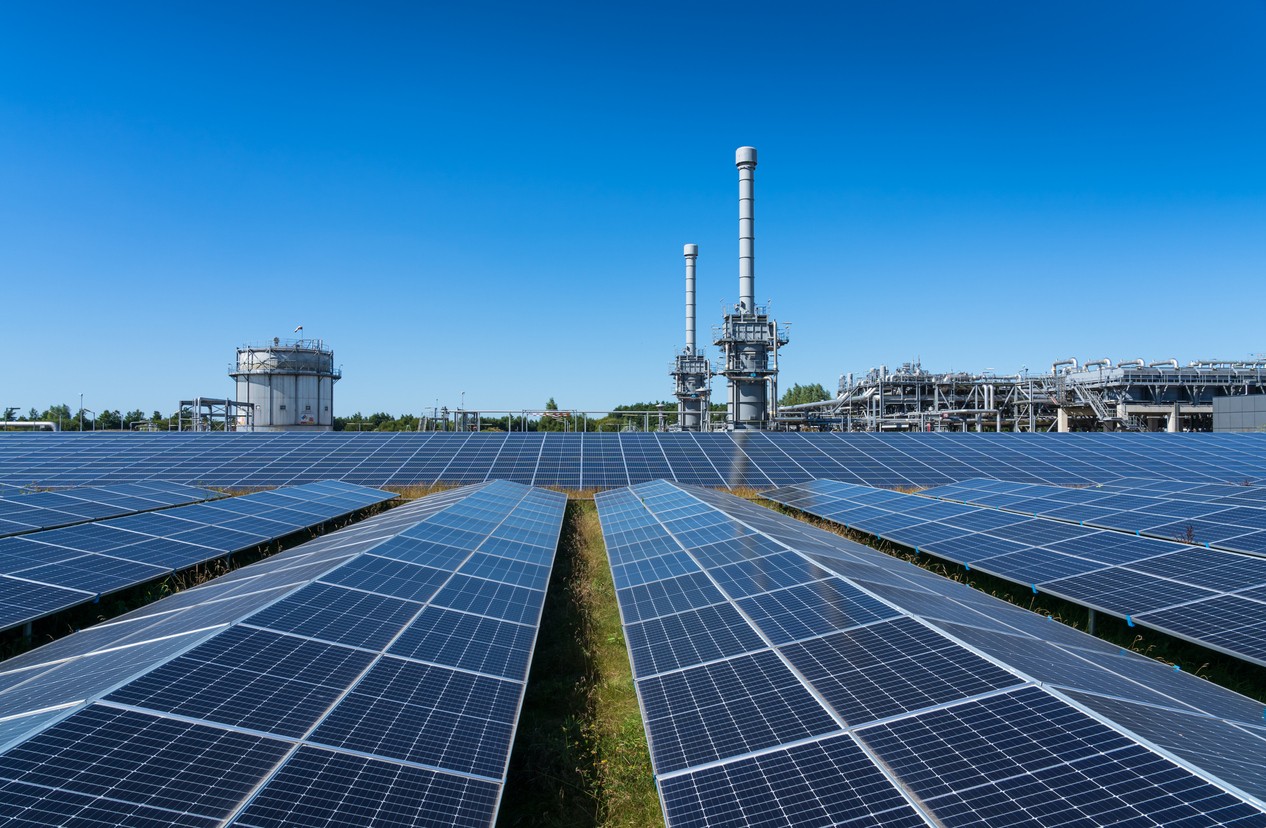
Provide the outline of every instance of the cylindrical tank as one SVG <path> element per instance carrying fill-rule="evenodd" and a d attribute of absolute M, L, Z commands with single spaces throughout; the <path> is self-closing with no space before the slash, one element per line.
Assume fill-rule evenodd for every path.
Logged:
<path fill-rule="evenodd" d="M 236 364 L 230 375 L 236 382 L 236 398 L 239 403 L 254 404 L 254 422 L 252 427 L 243 421 L 238 424 L 239 430 L 269 431 L 327 431 L 333 428 L 333 385 L 342 375 L 334 365 L 333 352 L 319 340 L 300 340 L 282 341 L 276 337 L 269 345 L 243 345 L 237 349 Z"/>

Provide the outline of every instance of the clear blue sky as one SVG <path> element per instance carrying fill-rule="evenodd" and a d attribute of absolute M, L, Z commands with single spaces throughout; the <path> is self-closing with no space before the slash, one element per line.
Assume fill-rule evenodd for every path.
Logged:
<path fill-rule="evenodd" d="M 465 399 L 470 407 L 598 407 L 670 395 L 669 362 L 682 341 L 682 243 L 699 243 L 699 326 L 705 335 L 737 292 L 735 147 L 757 146 L 757 296 L 792 326 L 781 381 L 835 385 L 839 374 L 920 357 L 931 370 L 1034 369 L 1058 358 L 1238 358 L 1266 350 L 1266 5 L 1261 2 L 875 2 L 869 3 L 313 3 L 4 3 L 0 14 L 0 405 L 43 408 L 52 403 L 171 411 L 180 397 L 232 395 L 226 372 L 236 345 L 288 335 L 296 325 L 332 344 L 346 377 L 336 388 L 336 413 L 413 410 Z"/>

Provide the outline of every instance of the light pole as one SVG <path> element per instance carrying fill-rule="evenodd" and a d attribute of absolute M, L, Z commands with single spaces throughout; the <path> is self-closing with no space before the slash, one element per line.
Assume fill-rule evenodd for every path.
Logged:
<path fill-rule="evenodd" d="M 460 392 L 460 401 L 462 429 L 464 432 L 467 428 L 467 419 L 464 401 L 465 392 L 464 390 Z"/>
<path fill-rule="evenodd" d="M 79 431 L 82 432 L 83 430 L 83 400 L 84 394 L 81 392 L 79 396 L 80 397 L 79 414 L 78 418 L 79 420 Z"/>

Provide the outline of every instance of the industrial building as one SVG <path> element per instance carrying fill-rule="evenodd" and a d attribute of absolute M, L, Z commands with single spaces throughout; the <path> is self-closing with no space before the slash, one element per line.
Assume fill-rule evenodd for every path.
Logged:
<path fill-rule="evenodd" d="M 695 269 L 698 252 L 697 244 L 685 244 L 686 270 L 686 345 L 674 362 L 675 395 L 678 400 L 679 427 L 684 431 L 709 430 L 710 377 L 721 376 L 727 380 L 727 401 L 725 428 L 729 430 L 767 429 L 773 426 L 777 413 L 778 349 L 788 343 L 788 326 L 772 318 L 769 307 L 756 305 L 755 296 L 754 193 L 754 172 L 757 165 L 757 150 L 752 147 L 740 147 L 736 152 L 736 165 L 739 175 L 739 252 L 739 301 L 724 313 L 721 324 L 713 327 L 713 341 L 722 351 L 720 369 L 714 374 L 695 337 Z"/>
<path fill-rule="evenodd" d="M 1198 360 L 1182 365 L 1175 358 L 1160 361 L 1095 359 L 1082 364 L 1071 358 L 1054 362 L 1049 373 L 1002 375 L 985 372 L 929 372 L 918 362 L 905 363 L 893 371 L 882 365 L 856 377 L 851 373 L 841 377 L 836 399 L 784 408 L 779 416 L 779 427 L 851 431 L 1088 431 L 1212 431 L 1215 400 L 1250 397 L 1266 393 L 1266 360 Z"/>
<path fill-rule="evenodd" d="M 335 367 L 333 352 L 321 340 L 301 339 L 283 341 L 275 336 L 271 343 L 263 345 L 245 345 L 237 348 L 236 363 L 229 375 L 236 381 L 238 405 L 253 406 L 253 424 L 243 417 L 238 421 L 237 430 L 254 431 L 328 431 L 333 429 L 333 386 L 341 377 L 341 369 Z"/>

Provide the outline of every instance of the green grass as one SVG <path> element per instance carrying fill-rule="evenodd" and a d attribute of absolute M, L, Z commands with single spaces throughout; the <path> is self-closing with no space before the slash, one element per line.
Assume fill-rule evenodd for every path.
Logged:
<path fill-rule="evenodd" d="M 502 828 L 555 828 L 647 828 L 664 825 L 646 740 L 596 509 L 592 501 L 572 500 L 567 504 L 562 535 L 552 575 L 498 821 Z"/>

